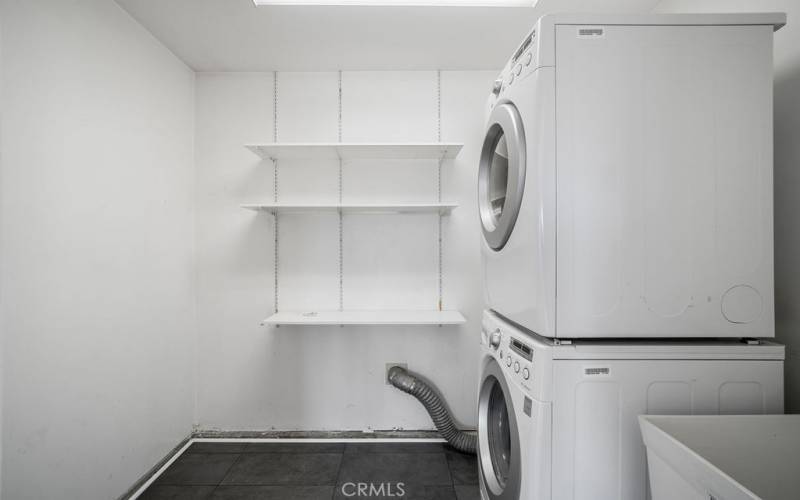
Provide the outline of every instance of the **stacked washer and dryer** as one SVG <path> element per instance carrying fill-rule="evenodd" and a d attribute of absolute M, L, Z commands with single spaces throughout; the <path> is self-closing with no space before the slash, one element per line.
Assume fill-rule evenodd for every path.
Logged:
<path fill-rule="evenodd" d="M 483 268 L 487 306 L 482 325 L 479 397 L 479 457 L 482 495 L 485 499 L 564 500 L 644 500 L 648 495 L 646 459 L 636 417 L 640 414 L 702 414 L 783 413 L 783 347 L 766 339 L 774 337 L 772 177 L 772 34 L 786 22 L 784 14 L 631 16 L 557 15 L 542 17 L 505 66 L 489 97 L 487 128 L 480 161 L 479 207 L 483 233 Z"/>

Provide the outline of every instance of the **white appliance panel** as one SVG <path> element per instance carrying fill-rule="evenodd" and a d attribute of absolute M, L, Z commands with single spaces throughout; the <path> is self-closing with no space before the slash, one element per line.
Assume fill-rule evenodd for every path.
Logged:
<path fill-rule="evenodd" d="M 554 340 L 531 334 L 487 311 L 483 314 L 481 340 L 481 372 L 491 363 L 498 365 L 509 389 L 510 410 L 514 415 L 520 449 L 519 455 L 521 476 L 510 477 L 509 481 L 518 480 L 521 500 L 643 500 L 647 498 L 647 475 L 645 451 L 637 420 L 637 415 L 710 414 L 771 414 L 783 412 L 783 365 L 785 354 L 783 346 L 770 342 L 750 344 L 728 339 L 704 340 L 577 340 L 570 344 L 557 344 Z"/>
<path fill-rule="evenodd" d="M 556 296 L 556 218 L 555 203 L 556 191 L 555 152 L 555 68 L 539 68 L 523 76 L 528 91 L 514 98 L 513 104 L 519 109 L 538 109 L 538 114 L 527 116 L 524 122 L 524 131 L 527 162 L 524 192 L 518 218 L 508 241 L 500 252 L 490 250 L 483 240 L 484 291 L 487 304 L 503 304 L 505 313 L 514 318 L 523 318 L 527 327 L 544 336 L 555 336 Z"/>
<path fill-rule="evenodd" d="M 783 409 L 782 360 L 559 360 L 554 363 L 553 380 L 553 441 L 558 445 L 553 447 L 553 498 L 561 500 L 640 500 L 646 498 L 647 476 L 645 453 L 637 421 L 639 414 L 760 414 L 781 413 Z"/>
<path fill-rule="evenodd" d="M 720 16 L 546 16 L 536 24 L 534 40 L 516 53 L 499 76 L 488 102 L 488 122 L 495 107 L 511 103 L 519 112 L 525 130 L 526 172 L 522 200 L 513 230 L 503 248 L 482 245 L 487 307 L 542 336 L 561 338 L 774 337 L 772 178 L 772 33 L 786 21 L 782 13 Z"/>
<path fill-rule="evenodd" d="M 774 335 L 772 260 L 772 26 L 604 26 L 602 38 L 588 39 L 578 35 L 580 26 L 561 25 L 556 28 L 558 219 L 557 320 L 559 337 L 616 336 L 620 337 L 745 336 L 770 337 Z"/>

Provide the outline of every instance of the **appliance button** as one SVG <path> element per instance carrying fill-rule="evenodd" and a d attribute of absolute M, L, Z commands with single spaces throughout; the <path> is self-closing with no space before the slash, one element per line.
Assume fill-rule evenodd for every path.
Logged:
<path fill-rule="evenodd" d="M 518 64 L 515 69 L 515 72 L 518 77 L 521 74 L 522 68 L 521 64 Z"/>
<path fill-rule="evenodd" d="M 526 66 L 530 65 L 530 64 L 532 61 L 532 53 L 529 52 L 525 57 L 525 61 L 524 62 Z"/>
<path fill-rule="evenodd" d="M 502 359 L 503 357 L 503 352 L 501 349 L 499 352 L 499 358 Z"/>
<path fill-rule="evenodd" d="M 519 362 L 515 362 L 514 365 L 514 369 L 515 373 L 519 373 L 520 369 L 520 365 Z"/>
<path fill-rule="evenodd" d="M 508 83 L 511 84 L 513 83 L 515 75 L 513 74 L 515 73 L 511 73 L 509 76 Z"/>
<path fill-rule="evenodd" d="M 512 360 L 510 356 L 507 356 L 506 359 L 506 364 L 509 368 L 511 366 L 512 362 Z"/>
<path fill-rule="evenodd" d="M 530 373 L 528 369 L 529 368 L 524 368 L 522 374 L 523 372 L 523 377 L 526 381 L 527 380 L 530 378 Z"/>

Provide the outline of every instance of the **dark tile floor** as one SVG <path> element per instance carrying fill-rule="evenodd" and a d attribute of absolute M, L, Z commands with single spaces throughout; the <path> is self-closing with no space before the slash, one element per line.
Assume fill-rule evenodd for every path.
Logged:
<path fill-rule="evenodd" d="M 479 500 L 477 460 L 475 456 L 462 454 L 441 443 L 289 443 L 271 442 L 267 443 L 195 443 L 166 470 L 139 498 L 143 500 L 178 499 L 324 500 L 384 498 L 415 500 Z"/>

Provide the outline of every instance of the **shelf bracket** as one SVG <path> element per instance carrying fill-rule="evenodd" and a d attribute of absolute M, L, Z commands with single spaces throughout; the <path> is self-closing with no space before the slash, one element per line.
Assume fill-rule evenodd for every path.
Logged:
<path fill-rule="evenodd" d="M 343 311 L 344 300 L 343 277 L 343 212 L 340 207 L 338 211 L 338 267 L 339 289 L 339 312 Z M 338 70 L 338 142 L 342 144 L 342 71 Z M 341 207 L 343 201 L 343 162 L 341 153 L 337 147 L 337 152 L 339 156 L 338 165 L 338 202 Z"/>
<path fill-rule="evenodd" d="M 279 309 L 279 218 L 278 211 L 273 211 L 274 223 L 274 253 L 273 257 L 274 263 L 274 310 L 276 314 Z M 273 142 L 277 143 L 278 137 L 278 72 L 274 70 L 273 75 Z M 273 202 L 277 204 L 279 197 L 279 167 L 277 158 L 273 158 Z"/>
<path fill-rule="evenodd" d="M 442 219 L 443 215 L 440 209 L 438 216 L 438 234 L 437 232 L 438 242 L 437 246 L 438 254 L 438 278 L 437 282 L 438 288 L 438 310 L 442 312 L 443 308 L 443 246 Z M 441 70 L 437 70 L 437 87 L 436 91 L 437 95 L 437 142 L 442 143 L 441 118 Z M 444 157 L 446 153 L 446 146 L 440 155 L 437 167 L 437 202 L 442 203 L 442 165 Z"/>

